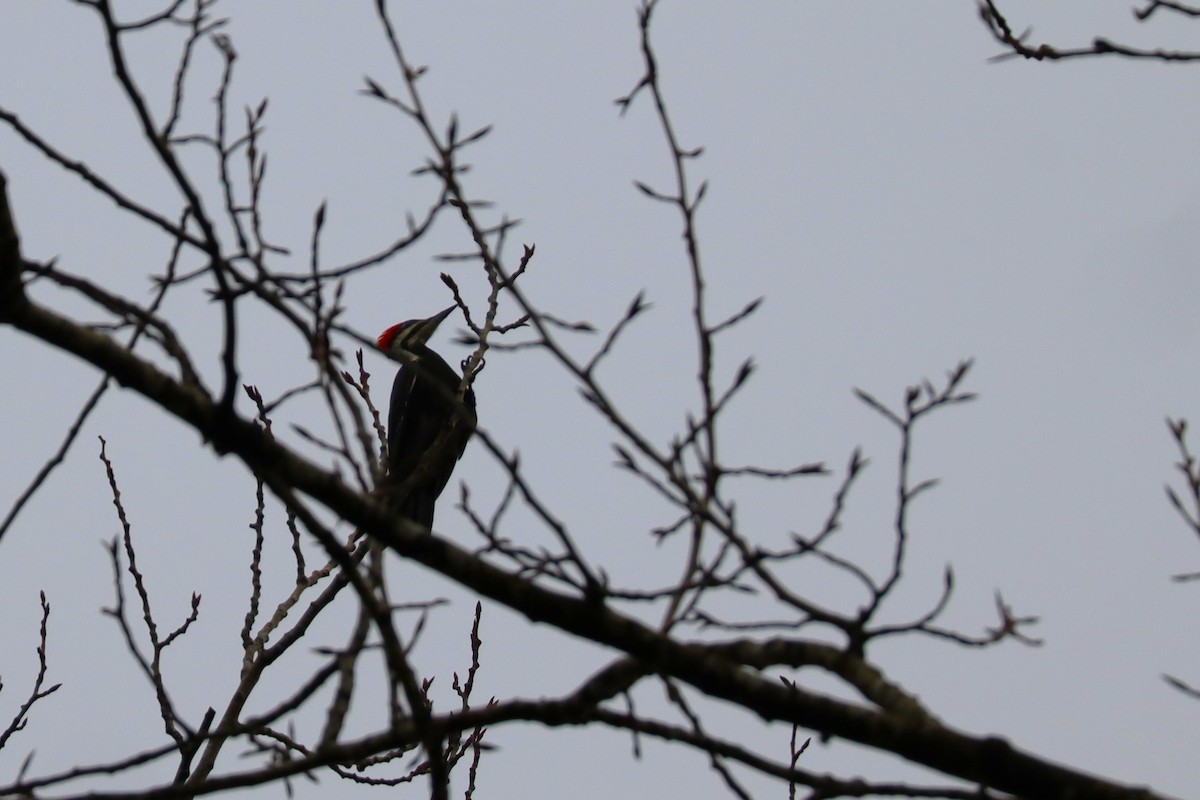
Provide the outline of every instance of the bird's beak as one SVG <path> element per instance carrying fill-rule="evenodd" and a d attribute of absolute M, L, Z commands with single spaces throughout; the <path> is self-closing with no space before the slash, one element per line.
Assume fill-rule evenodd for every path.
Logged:
<path fill-rule="evenodd" d="M 423 343 L 428 341 L 441 323 L 458 307 L 453 305 L 420 323 L 419 340 Z"/>
<path fill-rule="evenodd" d="M 433 330 L 458 307 L 456 305 L 452 305 L 425 321 L 432 326 L 431 330 Z"/>

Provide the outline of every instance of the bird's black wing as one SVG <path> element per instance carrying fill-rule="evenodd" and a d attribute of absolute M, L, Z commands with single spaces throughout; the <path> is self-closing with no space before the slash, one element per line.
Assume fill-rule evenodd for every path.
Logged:
<path fill-rule="evenodd" d="M 417 363 L 405 365 L 399 370 L 393 385 L 388 423 L 388 450 L 389 484 L 402 494 L 398 511 L 421 525 L 432 526 L 435 501 L 448 482 L 456 462 L 460 458 L 474 427 L 475 397 L 469 389 L 462 403 L 471 412 L 465 418 L 453 396 L 460 378 L 441 358 L 431 351 L 426 351 Z"/>

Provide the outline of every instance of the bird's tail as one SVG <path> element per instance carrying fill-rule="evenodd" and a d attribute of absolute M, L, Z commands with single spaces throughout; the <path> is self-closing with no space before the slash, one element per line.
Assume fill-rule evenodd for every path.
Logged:
<path fill-rule="evenodd" d="M 398 514 L 409 519 L 414 523 L 431 529 L 433 524 L 436 498 L 431 496 L 426 492 L 415 489 L 402 501 L 397 510 Z"/>

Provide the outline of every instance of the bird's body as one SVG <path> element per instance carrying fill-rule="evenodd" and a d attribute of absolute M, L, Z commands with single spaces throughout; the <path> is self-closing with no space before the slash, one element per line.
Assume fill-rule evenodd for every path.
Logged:
<path fill-rule="evenodd" d="M 445 487 L 475 428 L 475 396 L 469 387 L 460 401 L 457 393 L 462 379 L 426 342 L 438 325 L 452 311 L 452 307 L 428 319 L 408 321 L 389 328 L 377 340 L 378 347 L 402 361 L 393 385 L 388 416 L 388 470 L 387 487 L 398 513 L 425 527 L 432 527 L 436 500 Z"/>

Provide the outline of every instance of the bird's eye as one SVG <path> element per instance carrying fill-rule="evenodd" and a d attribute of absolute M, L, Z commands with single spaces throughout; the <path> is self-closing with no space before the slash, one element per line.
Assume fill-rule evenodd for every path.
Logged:
<path fill-rule="evenodd" d="M 376 341 L 377 346 L 382 350 L 388 350 L 404 332 L 415 326 L 420 320 L 408 320 L 389 327 L 379 335 Z"/>

